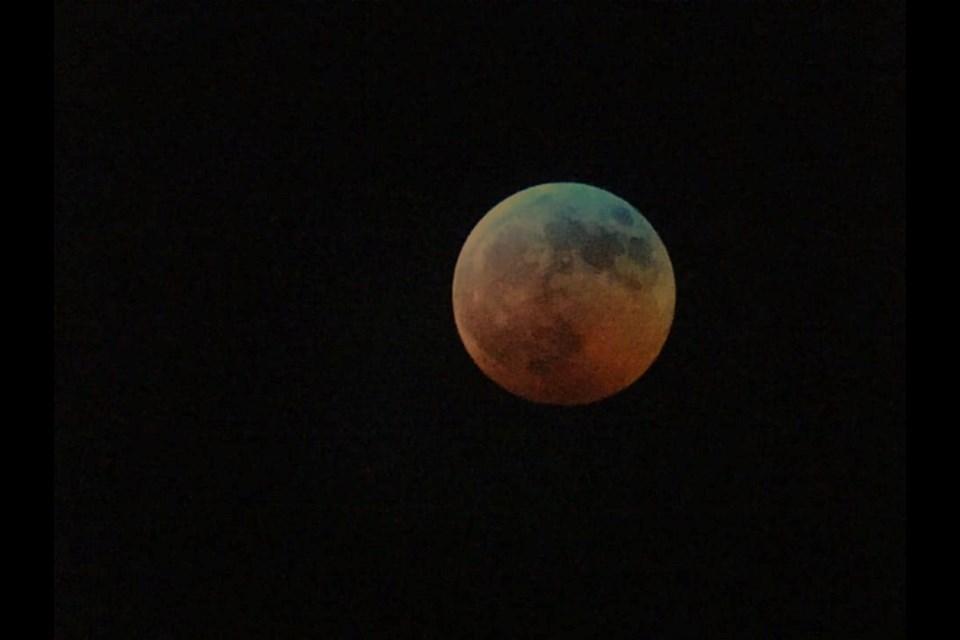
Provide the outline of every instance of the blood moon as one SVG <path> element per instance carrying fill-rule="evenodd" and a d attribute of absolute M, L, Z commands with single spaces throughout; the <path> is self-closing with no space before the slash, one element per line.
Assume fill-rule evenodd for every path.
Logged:
<path fill-rule="evenodd" d="M 534 402 L 561 405 L 580 405 L 595 402 L 623 390 L 645 373 L 661 351 L 672 324 L 676 296 L 673 270 L 666 248 L 649 222 L 631 204 L 604 190 L 580 183 L 549 183 L 527 188 L 502 201 L 483 217 L 469 235 L 458 258 L 453 279 L 453 308 L 457 330 L 470 356 L 487 376 L 511 393 Z"/>

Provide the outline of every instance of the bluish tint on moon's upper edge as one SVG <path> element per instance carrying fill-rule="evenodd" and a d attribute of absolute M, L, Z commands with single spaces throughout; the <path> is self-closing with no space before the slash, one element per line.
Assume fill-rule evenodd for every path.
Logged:
<path fill-rule="evenodd" d="M 521 223 L 532 224 L 554 250 L 574 250 L 591 266 L 600 271 L 611 270 L 617 256 L 622 255 L 642 268 L 655 270 L 659 266 L 655 251 L 662 243 L 649 221 L 634 207 L 621 198 L 603 189 L 580 183 L 546 183 L 525 189 L 501 201 L 487 215 L 483 237 L 497 238 L 505 226 Z"/>
<path fill-rule="evenodd" d="M 545 219 L 564 217 L 606 226 L 612 223 L 625 231 L 629 229 L 634 236 L 642 236 L 655 231 L 650 223 L 637 209 L 621 198 L 605 190 L 585 184 L 572 182 L 543 183 L 520 191 L 499 202 L 488 214 L 492 214 L 487 232 L 492 233 L 503 224 L 514 221 L 519 214 L 532 219 L 538 218 Z"/>

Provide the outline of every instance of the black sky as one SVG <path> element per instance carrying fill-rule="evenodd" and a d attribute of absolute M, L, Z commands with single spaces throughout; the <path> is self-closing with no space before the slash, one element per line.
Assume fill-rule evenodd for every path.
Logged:
<path fill-rule="evenodd" d="M 905 618 L 905 16 L 901 3 L 642 4 L 630 9 L 556 4 L 418 10 L 377 3 L 291 3 L 290 8 L 221 12 L 140 2 L 123 9 L 64 2 L 54 12 L 54 633 L 59 638 L 901 637 Z M 608 189 L 632 203 L 651 221 L 669 249 L 677 280 L 677 315 L 661 357 L 635 386 L 599 405 L 564 410 L 528 404 L 501 391 L 472 364 L 456 334 L 449 293 L 458 250 L 475 223 L 497 202 L 523 188 L 548 181 L 578 181 Z"/>

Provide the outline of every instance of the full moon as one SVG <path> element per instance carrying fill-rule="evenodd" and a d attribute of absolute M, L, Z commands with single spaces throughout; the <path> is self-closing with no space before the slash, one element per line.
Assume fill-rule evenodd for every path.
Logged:
<path fill-rule="evenodd" d="M 579 183 L 548 183 L 525 189 L 500 202 L 480 220 L 467 238 L 456 264 L 453 282 L 453 309 L 458 332 L 469 355 L 487 376 L 507 391 L 532 402 L 559 405 L 582 405 L 604 399 L 630 386 L 647 371 L 662 349 L 673 321 L 676 294 L 673 268 L 665 246 L 648 220 L 626 201 L 602 189 Z"/>

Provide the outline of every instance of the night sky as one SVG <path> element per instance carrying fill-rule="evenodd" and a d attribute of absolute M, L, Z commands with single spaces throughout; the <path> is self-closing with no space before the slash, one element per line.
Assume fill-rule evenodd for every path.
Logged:
<path fill-rule="evenodd" d="M 905 17 L 902 3 L 648 3 L 629 10 L 557 3 L 400 10 L 394 3 L 272 3 L 270 10 L 177 9 L 141 1 L 119 9 L 81 2 L 54 6 L 54 638 L 641 638 L 902 637 L 905 632 Z M 453 319 L 450 287 L 459 250 L 475 223 L 499 201 L 536 183 L 571 181 L 603 187 L 630 202 L 653 224 L 670 252 L 678 287 L 675 323 L 658 360 L 634 386 L 602 403 L 572 409 L 537 405 L 512 397 L 482 375 L 462 347 Z"/>

